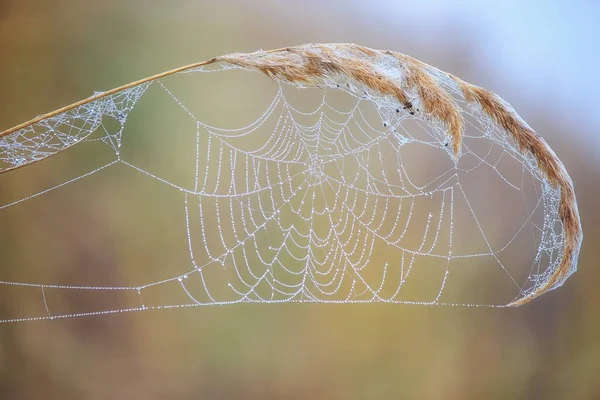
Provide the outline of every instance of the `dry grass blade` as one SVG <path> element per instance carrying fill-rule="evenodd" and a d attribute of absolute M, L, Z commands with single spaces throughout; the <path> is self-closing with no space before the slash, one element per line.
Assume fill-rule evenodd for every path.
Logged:
<path fill-rule="evenodd" d="M 244 54 L 230 54 L 164 72 L 91 97 L 38 117 L 0 133 L 0 173 L 23 167 L 64 150 L 76 144 L 97 127 L 97 122 L 91 122 L 75 140 L 60 143 L 46 151 L 33 155 L 27 153 L 27 149 L 19 148 L 21 156 L 3 157 L 3 152 L 12 153 L 21 136 L 29 138 L 38 134 L 35 128 L 41 126 L 52 131 L 55 126 L 47 121 L 65 116 L 68 122 L 68 113 L 97 102 L 99 107 L 83 110 L 92 114 L 91 121 L 97 121 L 102 116 L 102 100 L 126 91 L 152 82 L 166 76 L 215 63 L 225 63 L 260 71 L 273 79 L 295 84 L 309 85 L 342 77 L 350 79 L 378 96 L 384 96 L 397 101 L 398 106 L 417 116 L 437 121 L 445 126 L 456 158 L 460 156 L 463 132 L 463 112 L 447 89 L 449 83 L 458 88 L 466 102 L 479 107 L 484 114 L 516 142 L 521 152 L 531 154 L 537 161 L 538 167 L 550 184 L 560 190 L 559 218 L 563 225 L 565 238 L 560 264 L 526 295 L 508 305 L 515 306 L 524 304 L 553 288 L 560 286 L 576 266 L 578 253 L 582 240 L 582 233 L 572 181 L 560 160 L 543 139 L 525 123 L 509 105 L 496 95 L 408 56 L 396 52 L 375 50 L 351 44 L 310 44 L 301 46 Z"/>

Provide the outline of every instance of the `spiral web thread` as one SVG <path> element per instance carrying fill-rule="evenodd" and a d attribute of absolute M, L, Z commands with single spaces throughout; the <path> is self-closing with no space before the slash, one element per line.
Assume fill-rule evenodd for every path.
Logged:
<path fill-rule="evenodd" d="M 309 112 L 298 109 L 286 99 L 287 83 L 277 83 L 278 89 L 266 111 L 253 123 L 238 129 L 217 128 L 202 122 L 162 80 L 145 83 L 88 103 L 0 139 L 0 170 L 8 170 L 65 150 L 77 142 L 101 141 L 114 150 L 114 160 L 80 176 L 24 198 L 0 206 L 0 211 L 120 164 L 181 193 L 190 260 L 189 272 L 163 280 L 124 287 L 67 286 L 35 283 L 0 282 L 0 290 L 3 285 L 19 286 L 38 291 L 47 315 L 16 318 L 1 322 L 61 318 L 152 309 L 245 303 L 325 302 L 340 303 L 384 302 L 434 305 L 443 304 L 458 305 L 443 298 L 454 266 L 469 258 L 487 259 L 514 284 L 513 299 L 527 295 L 555 269 L 562 256 L 564 235 L 557 211 L 561 192 L 547 182 L 532 156 L 520 152 L 515 143 L 477 108 L 466 104 L 454 82 L 440 78 L 468 118 L 473 134 L 467 133 L 462 157 L 470 154 L 478 163 L 466 171 L 452 152 L 445 127 L 420 115 L 417 95 L 410 109 L 349 79 L 325 79 L 317 85 L 323 92 L 322 102 Z M 184 187 L 121 158 L 121 139 L 128 116 L 150 85 L 183 109 L 196 124 L 196 137 L 194 187 Z M 463 187 L 460 174 L 476 168 L 488 168 L 500 177 L 508 190 L 521 191 L 522 182 L 509 180 L 497 167 L 502 156 L 520 164 L 523 173 L 535 181 L 538 196 L 535 203 L 524 201 L 529 217 L 524 221 L 517 221 L 514 235 L 501 246 L 493 247 Z M 129 291 L 139 297 L 139 307 L 72 314 L 55 314 L 46 298 L 49 291 L 92 291 Z M 446 171 L 423 184 L 415 183 L 405 167 L 403 149 L 417 145 L 435 149 L 452 163 Z M 500 256 L 524 229 L 531 230 L 539 245 L 524 282 L 514 278 Z M 487 244 L 486 252 L 454 252 L 455 206 L 459 201 L 466 207 L 477 227 L 475 234 Z M 405 294 L 404 288 L 417 270 L 428 268 L 432 259 L 441 268 L 435 276 L 435 289 L 425 298 Z M 144 292 L 162 285 L 178 285 L 189 301 L 182 304 L 144 304 Z M 469 149 L 469 141 L 484 141 L 503 150 L 495 161 Z M 354 101 L 354 106 L 341 111 L 329 102 L 329 93 L 341 91 Z M 225 63 L 184 72 L 188 74 L 221 73 L 225 70 L 242 69 Z M 120 129 L 107 129 L 106 117 L 115 120 Z M 420 129 L 418 135 L 405 127 L 410 120 Z M 266 126 L 272 127 L 260 140 L 253 139 Z M 380 120 L 377 125 L 367 113 L 374 110 Z M 533 221 L 533 214 L 543 212 L 542 221 Z"/>

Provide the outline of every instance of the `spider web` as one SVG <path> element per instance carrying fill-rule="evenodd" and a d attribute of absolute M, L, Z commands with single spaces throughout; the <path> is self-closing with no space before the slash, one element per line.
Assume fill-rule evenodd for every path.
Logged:
<path fill-rule="evenodd" d="M 131 88 L 60 114 L 0 139 L 0 172 L 58 153 L 69 154 L 88 143 L 103 149 L 107 161 L 54 185 L 2 202 L 0 213 L 8 213 L 52 192 L 68 198 L 70 185 L 116 168 L 134 171 L 136 180 L 151 181 L 176 195 L 181 212 L 180 228 L 185 234 L 188 259 L 181 273 L 163 267 L 163 278 L 147 280 L 142 272 L 134 285 L 69 285 L 51 282 L 1 281 L 0 288 L 24 290 L 34 310 L 3 318 L 2 322 L 60 318 L 154 309 L 249 303 L 371 303 L 502 306 L 531 292 L 558 266 L 564 243 L 563 228 L 558 218 L 559 191 L 547 182 L 531 156 L 520 152 L 512 139 L 478 108 L 468 105 L 453 82 L 440 78 L 461 108 L 467 124 L 462 155 L 454 156 L 445 127 L 419 112 L 419 98 L 413 93 L 413 109 L 405 109 L 393 99 L 377 95 L 354 81 L 342 78 L 325 80 L 314 87 L 299 87 L 277 82 L 225 63 L 197 69 Z M 129 128 L 129 118 L 147 119 L 150 112 L 138 110 L 145 103 L 155 107 L 153 112 L 170 132 L 144 132 L 144 136 L 167 135 L 165 145 L 172 145 L 180 136 L 195 143 L 178 149 L 177 157 L 189 161 L 185 170 L 173 168 L 169 170 L 141 161 L 126 139 L 139 140 L 141 133 Z M 229 94 L 214 98 L 215 113 L 207 113 L 211 99 L 197 92 L 207 82 L 220 79 L 231 83 L 229 74 L 243 74 L 240 83 L 255 78 L 264 90 L 244 97 L 242 85 L 230 85 Z M 73 311 L 61 301 L 68 293 L 123 293 L 128 300 L 115 306 L 113 301 L 93 303 L 90 309 Z M 262 108 L 262 112 L 247 124 L 230 127 L 240 119 L 221 107 L 219 98 L 230 109 Z M 229 128 L 219 127 L 206 120 L 216 120 Z M 6 174 L 26 173 L 29 167 Z M 155 294 L 168 287 L 167 295 Z M 203 92 L 216 90 L 209 84 Z"/>

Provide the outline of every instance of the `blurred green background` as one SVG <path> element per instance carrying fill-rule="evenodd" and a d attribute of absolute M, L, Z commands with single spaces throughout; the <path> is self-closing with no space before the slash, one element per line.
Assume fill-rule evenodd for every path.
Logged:
<path fill-rule="evenodd" d="M 417 398 L 432 399 L 492 398 L 505 399 L 600 399 L 600 303 L 598 253 L 600 215 L 597 211 L 600 139 L 597 130 L 600 124 L 595 95 L 600 89 L 594 68 L 600 60 L 596 41 L 600 34 L 600 7 L 591 2 L 491 2 L 279 1 L 139 1 L 0 0 L 0 130 L 84 97 L 157 72 L 223 54 L 281 47 L 310 42 L 348 42 L 406 53 L 502 95 L 546 139 L 565 164 L 574 181 L 585 235 L 578 271 L 560 288 L 519 309 L 485 309 L 372 305 L 342 306 L 317 305 L 281 306 L 248 305 L 140 313 L 47 322 L 0 325 L 0 399 L 128 398 L 153 399 L 290 398 L 339 399 Z M 96 283 L 118 284 L 127 272 L 105 269 L 104 265 L 121 265 L 112 259 L 138 261 L 145 250 L 112 244 L 110 232 L 117 230 L 136 232 L 115 204 L 106 207 L 104 190 L 116 190 L 107 183 L 93 204 L 78 205 L 76 194 L 68 198 L 55 195 L 38 213 L 0 212 L 0 273 L 5 281 L 44 279 L 43 234 L 52 234 L 69 246 L 49 249 L 63 258 L 63 280 L 74 274 L 84 274 Z M 17 312 L 30 300 L 0 286 L 0 311 Z M 0 187 L 0 196 L 31 183 L 12 180 Z M 42 182 L 57 171 L 38 166 L 34 180 Z M 68 229 L 72 224 L 84 226 L 85 237 L 78 237 Z M 173 216 L 157 214 L 147 223 L 165 223 Z M 62 172 L 78 166 L 71 160 L 56 165 Z M 172 256 L 149 253 L 147 257 L 163 257 L 167 266 Z M 166 235 L 152 240 L 174 240 Z M 26 270 L 36 264 L 35 274 Z M 88 191 L 89 185 L 73 190 Z"/>

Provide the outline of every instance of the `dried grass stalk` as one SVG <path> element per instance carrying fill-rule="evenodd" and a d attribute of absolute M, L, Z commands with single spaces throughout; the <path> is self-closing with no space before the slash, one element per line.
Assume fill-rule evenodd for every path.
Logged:
<path fill-rule="evenodd" d="M 408 95 L 416 93 L 420 108 L 419 113 L 444 124 L 452 142 L 454 155 L 460 156 L 463 131 L 462 111 L 441 81 L 450 81 L 459 88 L 466 102 L 479 106 L 484 113 L 518 144 L 520 151 L 534 156 L 539 168 L 550 183 L 561 191 L 559 217 L 564 227 L 565 241 L 559 266 L 529 294 L 512 302 L 509 306 L 522 305 L 561 284 L 575 267 L 582 240 L 582 231 L 572 182 L 562 163 L 543 139 L 523 121 L 509 105 L 496 95 L 480 87 L 473 85 L 411 57 L 397 52 L 375 50 L 353 44 L 309 44 L 300 46 L 252 53 L 229 54 L 154 75 L 99 94 L 40 116 L 0 133 L 1 138 L 65 112 L 118 92 L 180 72 L 220 62 L 260 71 L 275 80 L 296 84 L 315 85 L 322 81 L 344 77 L 362 85 L 376 94 L 397 99 L 399 105 L 413 113 L 413 102 Z M 1 173 L 40 161 L 35 160 L 11 168 L 3 169 Z"/>

